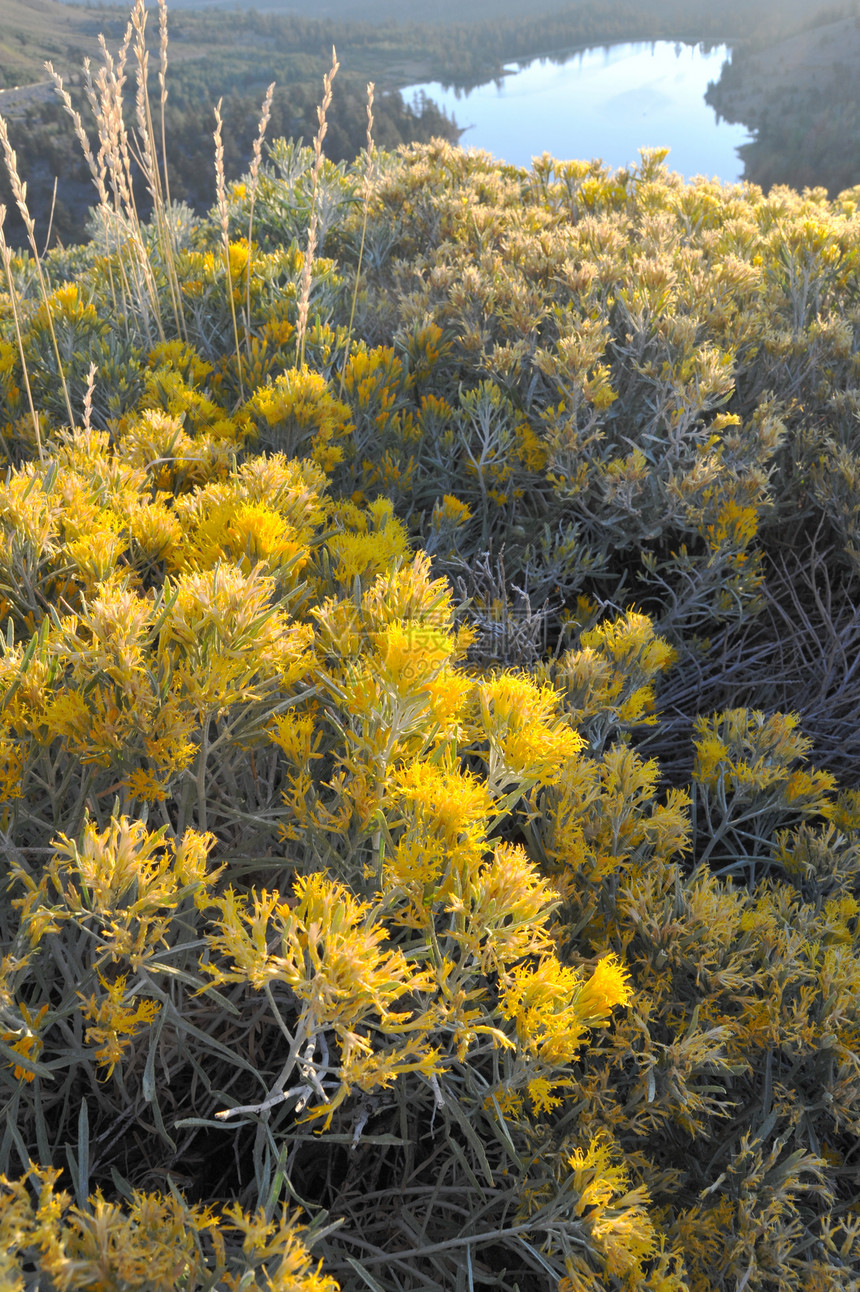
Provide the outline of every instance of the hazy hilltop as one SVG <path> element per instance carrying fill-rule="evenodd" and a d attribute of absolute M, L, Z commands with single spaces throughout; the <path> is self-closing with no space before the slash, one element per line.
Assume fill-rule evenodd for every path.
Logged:
<path fill-rule="evenodd" d="M 533 20 L 554 14 L 618 8 L 601 0 L 169 0 L 169 10 L 254 11 L 265 14 L 340 22 L 417 24 L 439 26 L 453 24 Z M 667 17 L 675 21 L 721 20 L 744 29 L 761 15 L 773 21 L 778 26 L 813 12 L 817 6 L 805 0 L 710 0 L 639 0 L 630 0 L 628 7 L 631 18 L 640 13 L 642 18 Z M 61 0 L 66 7 L 80 5 L 82 0 Z M 147 0 L 147 7 L 155 8 L 158 0 Z M 0 13 L 5 12 L 5 0 L 0 0 Z"/>
<path fill-rule="evenodd" d="M 275 15 L 342 22 L 419 24 L 430 25 L 536 17 L 578 8 L 583 0 L 535 0 L 529 5 L 520 0 L 445 0 L 378 0 L 168 0 L 169 11 L 190 10 L 242 10 Z M 0 0 L 0 15 L 5 20 L 6 8 L 28 9 L 27 0 Z M 48 7 L 83 8 L 84 0 L 45 0 Z M 146 0 L 147 8 L 156 9 L 158 0 Z M 105 4 L 101 9 L 114 7 Z"/>
<path fill-rule="evenodd" d="M 579 7 L 577 0 L 538 0 L 525 4 L 521 0 L 428 0 L 376 0 L 169 0 L 169 10 L 254 10 L 261 13 L 334 21 L 381 23 L 390 22 L 432 24 L 479 22 L 495 19 L 504 20 L 545 15 Z M 9 0 L 9 7 L 28 8 L 26 0 Z M 83 0 L 60 0 L 66 8 L 80 6 Z M 5 19 L 7 0 L 0 0 L 0 14 Z M 157 0 L 147 0 L 147 8 L 157 8 Z M 51 8 L 58 7 L 50 0 Z"/>
<path fill-rule="evenodd" d="M 98 32 L 103 29 L 103 11 L 60 3 L 55 0 L 0 0 L 0 84 L 13 85 L 33 80 L 34 71 L 43 76 L 42 65 L 45 59 L 71 60 L 78 62 L 86 56 L 96 54 L 98 47 Z"/>
<path fill-rule="evenodd" d="M 568 0 L 539 0 L 525 7 L 521 0 L 469 0 L 465 4 L 460 0 L 390 0 L 238 0 L 238 7 L 256 9 L 260 12 L 338 21 L 381 23 L 395 21 L 403 23 L 437 24 L 487 21 L 492 19 L 507 20 L 526 16 L 525 8 L 533 17 L 577 7 Z M 224 0 L 172 0 L 171 9 L 236 8 L 237 2 L 226 5 Z"/>

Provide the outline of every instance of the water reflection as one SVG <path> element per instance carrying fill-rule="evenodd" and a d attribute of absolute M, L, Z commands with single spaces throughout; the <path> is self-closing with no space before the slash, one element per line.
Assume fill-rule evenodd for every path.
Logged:
<path fill-rule="evenodd" d="M 546 151 L 561 159 L 599 157 L 613 169 L 637 161 L 639 147 L 671 147 L 668 165 L 688 178 L 700 173 L 733 182 L 741 177 L 743 166 L 735 150 L 750 138 L 745 126 L 720 120 L 704 98 L 709 82 L 718 80 L 728 47 L 659 41 L 592 48 L 536 60 L 524 66 L 511 65 L 503 78 L 467 92 L 432 83 L 406 88 L 404 98 L 423 92 L 453 114 L 464 131 L 462 144 L 483 148 L 511 164 L 529 166 L 532 157 Z"/>

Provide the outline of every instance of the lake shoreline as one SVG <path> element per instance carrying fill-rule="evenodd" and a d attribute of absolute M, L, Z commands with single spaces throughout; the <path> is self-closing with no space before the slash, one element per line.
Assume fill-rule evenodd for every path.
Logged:
<path fill-rule="evenodd" d="M 541 60 L 566 61 L 577 54 L 596 49 L 608 49 L 618 45 L 632 45 L 679 44 L 697 48 L 703 46 L 728 48 L 732 54 L 745 43 L 741 40 L 726 38 L 717 39 L 709 38 L 692 39 L 687 37 L 669 38 L 648 36 L 640 38 L 627 38 L 623 41 L 610 41 L 594 43 L 584 43 L 580 42 L 551 51 L 547 50 L 531 55 L 526 59 L 512 60 L 493 74 L 479 81 L 467 83 L 438 81 L 446 88 L 454 91 L 463 90 L 467 94 L 484 85 L 492 84 L 501 78 L 510 74 L 507 68 L 512 67 L 519 71 Z M 411 86 L 407 84 L 398 86 L 404 94 Z M 424 76 L 424 80 L 433 79 Z"/>
<path fill-rule="evenodd" d="M 579 44 L 556 52 L 508 62 L 499 74 L 468 89 L 436 80 L 400 87 L 406 101 L 426 96 L 455 121 L 461 146 L 482 149 L 506 163 L 528 169 L 533 157 L 548 152 L 559 158 L 600 159 L 613 170 L 636 164 L 640 148 L 670 147 L 669 167 L 688 177 L 707 173 L 730 183 L 741 182 L 743 166 L 737 150 L 751 138 L 745 127 L 721 120 L 706 101 L 706 93 L 733 55 L 731 46 L 707 40 L 648 40 Z"/>

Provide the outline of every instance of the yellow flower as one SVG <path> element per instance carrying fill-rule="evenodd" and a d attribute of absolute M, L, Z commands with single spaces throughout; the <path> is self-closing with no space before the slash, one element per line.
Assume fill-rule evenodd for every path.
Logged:
<path fill-rule="evenodd" d="M 610 952 L 599 961 L 591 976 L 578 992 L 576 1002 L 579 1013 L 593 1025 L 604 1023 L 614 1007 L 628 1004 L 633 995 L 628 972 L 619 962 L 616 956 Z"/>
<path fill-rule="evenodd" d="M 177 904 L 187 895 L 197 895 L 215 876 L 206 874 L 202 861 L 214 844 L 214 836 L 187 831 L 180 843 L 165 841 L 165 828 L 151 833 L 142 821 L 114 817 L 101 833 L 92 822 L 87 822 L 78 841 L 72 841 L 62 834 L 55 842 L 55 854 L 48 867 L 48 880 L 69 914 L 92 929 L 98 937 L 97 952 L 101 958 L 115 961 L 126 958 L 135 971 L 158 951 L 175 916 Z"/>
<path fill-rule="evenodd" d="M 296 879 L 294 904 L 280 900 L 279 895 L 264 890 L 244 898 L 231 888 L 214 903 L 221 912 L 217 934 L 210 939 L 210 947 L 231 959 L 233 967 L 222 971 L 211 964 L 201 966 L 217 981 L 246 981 L 259 988 L 276 981 L 284 982 L 300 998 L 317 1024 L 352 1031 L 369 1018 L 378 1027 L 396 1032 L 406 1025 L 409 1017 L 391 1010 L 394 1003 L 424 984 L 424 975 L 416 975 L 399 950 L 385 951 L 386 929 L 371 922 L 371 907 L 356 900 L 343 885 L 318 874 Z"/>
<path fill-rule="evenodd" d="M 440 667 L 454 654 L 456 647 L 455 639 L 443 630 L 427 625 L 407 622 L 387 623 L 382 629 L 370 634 L 379 664 L 381 674 L 403 692 L 422 690 L 426 682 L 438 673 Z"/>
<path fill-rule="evenodd" d="M 349 586 L 357 576 L 367 579 L 385 575 L 407 555 L 409 548 L 408 534 L 402 522 L 394 516 L 392 502 L 380 497 L 363 511 L 353 504 L 341 504 L 334 518 L 342 528 L 328 540 L 329 551 L 334 559 L 337 577 Z"/>
<path fill-rule="evenodd" d="M 486 785 L 476 777 L 453 768 L 425 762 L 408 763 L 398 770 L 393 779 L 392 789 L 393 799 L 401 808 L 405 833 L 397 840 L 390 856 L 386 858 L 386 875 L 390 883 L 418 886 L 440 881 L 443 873 L 476 867 L 482 854 L 491 802 Z M 434 893 L 429 895 L 431 902 L 438 895 Z"/>
<path fill-rule="evenodd" d="M 589 980 L 583 983 L 580 971 L 570 966 L 563 966 L 554 955 L 547 955 L 536 964 L 522 963 L 513 966 L 503 974 L 504 989 L 499 993 L 502 1015 L 514 1021 L 520 1046 L 544 1064 L 558 1066 L 571 1063 L 580 1050 L 586 1029 L 605 1026 L 613 1006 L 627 1002 L 631 995 L 626 974 L 612 954 L 600 962 Z"/>
<path fill-rule="evenodd" d="M 628 1171 L 614 1159 L 616 1155 L 605 1138 L 597 1136 L 587 1148 L 574 1151 L 568 1159 L 573 1189 L 578 1196 L 574 1214 L 584 1218 L 590 1236 L 605 1260 L 606 1271 L 611 1277 L 636 1278 L 641 1272 L 641 1263 L 651 1257 L 657 1248 L 657 1233 L 646 1209 L 649 1198 L 646 1189 L 630 1189 Z"/>
<path fill-rule="evenodd" d="M 740 504 L 731 498 L 722 503 L 716 520 L 706 525 L 705 536 L 712 551 L 720 551 L 725 548 L 746 548 L 755 536 L 758 529 L 758 509 L 754 506 Z"/>
<path fill-rule="evenodd" d="M 66 553 L 69 559 L 78 569 L 86 587 L 93 587 L 105 581 L 115 568 L 119 557 L 126 547 L 126 542 L 112 524 L 106 524 L 102 527 L 89 529 L 86 534 L 66 544 Z"/>
<path fill-rule="evenodd" d="M 159 776 L 154 773 L 143 768 L 138 767 L 133 769 L 125 776 L 123 783 L 131 798 L 139 798 L 146 802 L 155 803 L 167 801 L 170 794 L 170 781 Z"/>
<path fill-rule="evenodd" d="M 10 733 L 0 730 L 0 801 L 9 802 L 22 797 L 24 793 L 22 781 L 24 770 L 24 759 L 21 745 L 11 737 Z"/>
<path fill-rule="evenodd" d="M 468 505 L 452 495 L 446 494 L 435 504 L 433 514 L 433 524 L 437 527 L 442 524 L 446 524 L 457 527 L 465 524 L 472 519 L 472 513 Z"/>
<path fill-rule="evenodd" d="M 695 775 L 702 783 L 715 783 L 717 770 L 729 756 L 728 746 L 716 735 L 708 734 L 696 743 Z"/>
<path fill-rule="evenodd" d="M 527 1083 L 528 1095 L 535 1113 L 550 1112 L 562 1104 L 564 1098 L 556 1092 L 566 1086 L 566 1082 L 558 1083 L 551 1082 L 543 1078 L 535 1078 Z"/>
<path fill-rule="evenodd" d="M 558 903 L 558 895 L 520 846 L 503 843 L 496 846 L 492 859 L 467 876 L 460 892 L 448 895 L 446 909 L 462 918 L 462 928 L 457 924 L 450 934 L 479 962 L 482 972 L 500 972 L 502 967 L 549 950 L 550 942 L 547 925 L 550 914 Z"/>
<path fill-rule="evenodd" d="M 430 710 L 440 730 L 449 741 L 459 743 L 467 732 L 467 709 L 474 687 L 473 679 L 446 666 L 425 681 L 422 689 L 426 693 Z M 464 638 L 458 633 L 457 642 L 457 654 L 462 650 Z"/>
<path fill-rule="evenodd" d="M 519 1118 L 523 1111 L 523 1096 L 510 1089 L 500 1088 L 485 1098 L 484 1107 L 487 1112 L 492 1112 L 496 1106 L 503 1117 Z"/>
<path fill-rule="evenodd" d="M 157 343 L 149 353 L 147 360 L 149 367 L 153 369 L 163 366 L 171 367 L 178 371 L 192 387 L 202 384 L 213 371 L 212 365 L 201 357 L 188 343 L 175 339 Z"/>
<path fill-rule="evenodd" d="M 554 1066 L 569 1062 L 578 1054 L 586 1027 L 575 1006 L 575 997 L 582 980 L 577 970 L 561 964 L 556 957 L 549 955 L 535 965 L 523 964 L 512 966 L 499 997 L 502 1016 L 515 1022 L 519 1041 L 524 1050 L 540 1058 L 544 1062 Z"/>
<path fill-rule="evenodd" d="M 49 1005 L 43 1005 L 34 1016 L 23 1001 L 18 1006 L 23 1023 L 21 1028 L 14 1031 L 8 1030 L 2 1032 L 2 1038 L 9 1048 L 26 1059 L 37 1060 L 43 1048 L 43 1042 L 39 1030 L 49 1010 Z M 15 1079 L 31 1083 L 36 1075 L 30 1068 L 15 1064 L 12 1069 Z"/>
<path fill-rule="evenodd" d="M 323 470 L 329 470 L 342 458 L 343 450 L 339 443 L 353 432 L 350 409 L 332 393 L 325 378 L 307 368 L 293 369 L 278 376 L 273 383 L 259 388 L 247 404 L 247 412 L 264 446 L 275 448 L 290 458 L 307 452 Z"/>
<path fill-rule="evenodd" d="M 126 1053 L 135 1037 L 154 1020 L 160 1009 L 158 1002 L 137 1000 L 132 996 L 126 997 L 127 974 L 120 976 L 112 983 L 107 982 L 99 972 L 99 980 L 106 993 L 100 1000 L 94 995 L 86 999 L 82 997 L 82 1013 L 90 1022 L 85 1034 L 87 1044 L 100 1047 L 94 1051 L 97 1061 L 108 1068 L 106 1076 L 109 1078 Z"/>
<path fill-rule="evenodd" d="M 523 674 L 504 673 L 478 684 L 476 691 L 479 715 L 479 728 L 489 739 L 489 775 L 491 784 L 500 785 L 516 780 L 532 784 L 555 776 L 563 764 L 582 750 L 584 742 L 559 713 L 559 695 L 552 687 L 537 685 Z"/>

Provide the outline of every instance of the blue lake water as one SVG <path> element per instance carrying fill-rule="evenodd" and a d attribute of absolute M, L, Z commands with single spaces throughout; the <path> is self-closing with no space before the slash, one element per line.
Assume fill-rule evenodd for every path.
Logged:
<path fill-rule="evenodd" d="M 507 163 L 529 167 L 532 157 L 547 151 L 559 159 L 601 159 L 613 169 L 637 161 L 640 147 L 671 147 L 667 165 L 687 178 L 700 174 L 732 182 L 741 178 L 743 167 L 735 149 L 751 137 L 744 126 L 720 122 L 703 97 L 710 81 L 717 81 L 729 48 L 658 41 L 620 44 L 577 51 L 561 63 L 543 57 L 521 68 L 513 64 L 502 79 L 466 92 L 447 89 L 437 82 L 411 86 L 402 91 L 405 101 L 422 91 L 455 117 L 459 127 L 466 127 L 460 144 L 485 149 Z"/>

